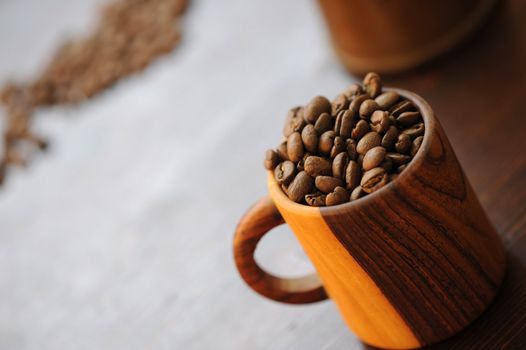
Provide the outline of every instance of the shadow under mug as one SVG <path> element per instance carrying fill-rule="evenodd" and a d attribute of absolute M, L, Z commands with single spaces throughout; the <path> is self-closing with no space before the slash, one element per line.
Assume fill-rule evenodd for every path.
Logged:
<path fill-rule="evenodd" d="M 498 235 L 482 208 L 430 106 L 418 95 L 399 89 L 384 89 L 395 91 L 415 104 L 422 114 L 426 130 L 422 145 L 412 161 L 395 181 L 359 200 L 331 207 L 311 207 L 293 202 L 282 191 L 270 171 L 268 175 L 269 196 L 258 201 L 242 218 L 236 230 L 234 240 L 234 256 L 236 265 L 242 277 L 251 288 L 265 297 L 281 302 L 299 304 L 319 301 L 329 297 L 334 301 L 347 324 L 362 341 L 374 346 L 388 348 L 416 348 L 438 342 L 457 333 L 481 314 L 494 298 L 503 279 L 506 261 L 504 248 Z M 258 241 L 272 228 L 285 222 L 289 225 L 316 269 L 317 275 L 289 279 L 271 275 L 258 266 L 253 257 Z"/>

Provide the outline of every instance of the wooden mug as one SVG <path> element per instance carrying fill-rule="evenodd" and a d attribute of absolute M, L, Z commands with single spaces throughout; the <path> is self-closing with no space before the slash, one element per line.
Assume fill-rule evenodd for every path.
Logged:
<path fill-rule="evenodd" d="M 282 191 L 270 171 L 268 175 L 269 196 L 258 201 L 241 219 L 234 236 L 234 259 L 241 276 L 252 289 L 266 297 L 281 302 L 299 304 L 319 301 L 329 297 L 336 303 L 348 326 L 366 343 L 379 347 L 402 349 L 419 347 L 438 342 L 460 331 L 481 314 L 494 298 L 503 279 L 506 259 L 502 242 L 481 206 L 452 149 L 443 130 L 428 104 L 420 97 L 407 91 L 396 89 L 384 89 L 396 92 L 413 102 L 421 112 L 426 128 L 423 143 L 412 161 L 397 179 L 375 192 L 355 201 L 331 207 L 311 207 L 293 202 Z M 258 266 L 253 257 L 258 241 L 272 228 L 285 222 L 289 225 L 316 269 L 317 275 L 291 279 L 271 275 Z"/>

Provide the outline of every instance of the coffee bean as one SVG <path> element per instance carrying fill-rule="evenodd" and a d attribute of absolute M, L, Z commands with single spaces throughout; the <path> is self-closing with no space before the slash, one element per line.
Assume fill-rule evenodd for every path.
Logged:
<path fill-rule="evenodd" d="M 290 184 L 287 189 L 287 194 L 291 200 L 298 203 L 304 200 L 305 196 L 311 192 L 314 183 L 314 179 L 308 175 L 305 171 L 302 171 L 297 174 Z"/>
<path fill-rule="evenodd" d="M 372 113 L 370 120 L 370 126 L 371 130 L 375 131 L 382 134 L 386 132 L 388 130 L 390 123 L 388 115 L 388 113 L 384 111 L 378 110 L 376 110 L 376 111 Z"/>
<path fill-rule="evenodd" d="M 327 113 L 322 113 L 316 121 L 314 127 L 318 134 L 320 135 L 326 131 L 332 129 L 333 123 L 333 117 L 332 117 Z"/>
<path fill-rule="evenodd" d="M 294 177 L 296 171 L 295 164 L 292 162 L 287 160 L 282 162 L 275 167 L 274 172 L 274 176 L 278 184 L 282 184 L 287 185 L 291 182 Z"/>
<path fill-rule="evenodd" d="M 391 125 L 386 132 L 383 137 L 381 142 L 381 146 L 389 150 L 393 148 L 398 138 L 398 134 L 399 134 L 397 127 L 393 125 Z"/>
<path fill-rule="evenodd" d="M 404 134 L 400 134 L 395 145 L 396 151 L 400 153 L 405 153 L 409 152 L 411 145 L 412 141 L 410 137 L 408 135 Z"/>
<path fill-rule="evenodd" d="M 298 172 L 304 170 L 304 164 L 306 159 L 312 155 L 308 152 L 306 153 L 305 153 L 302 159 L 296 164 L 296 168 Z"/>
<path fill-rule="evenodd" d="M 390 152 L 389 151 L 386 155 L 386 158 L 388 158 L 393 162 L 393 166 L 397 167 L 403 164 L 408 163 L 411 159 L 411 157 L 407 155 L 398 153 Z"/>
<path fill-rule="evenodd" d="M 346 140 L 346 149 L 350 160 L 356 160 L 358 154 L 356 150 L 356 146 L 357 144 L 355 140 L 350 138 Z"/>
<path fill-rule="evenodd" d="M 354 126 L 352 113 L 348 110 L 344 111 L 342 111 L 337 117 L 335 127 L 335 132 L 343 138 L 345 139 L 351 136 L 351 132 Z"/>
<path fill-rule="evenodd" d="M 304 113 L 304 119 L 308 122 L 314 124 L 318 118 L 322 113 L 331 113 L 332 107 L 330 101 L 326 98 L 322 96 L 315 96 L 309 103 L 305 108 Z"/>
<path fill-rule="evenodd" d="M 315 156 L 310 156 L 305 159 L 304 165 L 304 169 L 307 174 L 313 177 L 316 177 L 322 175 L 330 175 L 331 171 L 331 163 L 327 160 L 321 157 Z"/>
<path fill-rule="evenodd" d="M 325 132 L 320 136 L 319 140 L 318 149 L 320 153 L 326 155 L 330 154 L 331 151 L 334 144 L 334 140 L 336 136 L 335 132 L 331 130 Z"/>
<path fill-rule="evenodd" d="M 361 86 L 360 84 L 355 83 L 351 85 L 342 93 L 349 99 L 350 99 L 354 97 L 355 95 L 359 95 L 364 93 L 364 91 Z"/>
<path fill-rule="evenodd" d="M 415 138 L 411 146 L 410 153 L 411 156 L 414 157 L 418 151 L 423 141 L 423 136 L 418 136 L 420 137 Z"/>
<path fill-rule="evenodd" d="M 266 151 L 265 156 L 264 164 L 265 168 L 269 170 L 273 170 L 278 165 L 280 160 L 279 156 L 276 151 L 270 149 Z"/>
<path fill-rule="evenodd" d="M 346 188 L 350 190 L 352 190 L 357 186 L 359 185 L 361 177 L 361 170 L 360 166 L 357 161 L 351 160 L 348 164 L 345 172 L 345 176 Z"/>
<path fill-rule="evenodd" d="M 407 100 L 402 100 L 396 104 L 389 110 L 389 114 L 393 115 L 394 117 L 398 117 L 401 113 L 409 111 L 416 109 L 415 108 L 411 101 Z"/>
<path fill-rule="evenodd" d="M 301 133 L 301 139 L 304 145 L 308 152 L 314 153 L 317 151 L 318 143 L 318 135 L 313 125 L 311 124 L 307 124 L 303 129 Z"/>
<path fill-rule="evenodd" d="M 381 110 L 387 110 L 391 107 L 398 101 L 399 97 L 398 93 L 390 91 L 389 92 L 385 92 L 376 97 L 375 100 Z"/>
<path fill-rule="evenodd" d="M 366 94 L 362 94 L 364 95 L 358 95 L 351 101 L 348 110 L 352 112 L 351 113 L 353 117 L 358 117 L 359 115 L 359 111 L 362 103 L 368 99 L 371 98 Z"/>
<path fill-rule="evenodd" d="M 368 151 L 374 147 L 379 146 L 381 142 L 381 138 L 379 134 L 378 133 L 373 131 L 368 133 L 362 137 L 359 141 L 357 145 L 357 152 L 360 154 L 364 155 Z"/>
<path fill-rule="evenodd" d="M 342 137 L 338 136 L 336 136 L 334 140 L 333 146 L 330 152 L 330 158 L 332 159 L 338 154 L 346 150 L 346 144 Z"/>
<path fill-rule="evenodd" d="M 284 141 L 277 147 L 276 151 L 281 159 L 284 160 L 288 160 L 287 147 L 287 143 L 288 142 Z"/>
<path fill-rule="evenodd" d="M 303 158 L 304 151 L 302 139 L 301 134 L 298 132 L 294 132 L 288 137 L 287 142 L 287 153 L 289 160 L 293 162 L 297 162 Z"/>
<path fill-rule="evenodd" d="M 389 173 L 392 172 L 393 168 L 393 164 L 391 159 L 387 158 L 385 158 L 383 162 L 379 165 L 381 167 L 387 172 Z"/>
<path fill-rule="evenodd" d="M 398 124 L 404 127 L 407 127 L 412 125 L 422 120 L 420 112 L 404 112 L 399 115 L 397 119 L 396 119 Z"/>
<path fill-rule="evenodd" d="M 330 176 L 317 176 L 315 179 L 315 187 L 322 192 L 327 193 L 329 193 L 333 191 L 335 187 L 340 186 L 344 186 L 344 182 L 341 179 Z"/>
<path fill-rule="evenodd" d="M 364 192 L 361 186 L 358 186 L 352 190 L 350 197 L 350 201 L 353 201 L 358 199 L 362 197 L 368 193 Z"/>
<path fill-rule="evenodd" d="M 335 205 L 342 204 L 349 201 L 349 195 L 347 191 L 342 187 L 336 187 L 333 192 L 329 193 L 326 197 L 326 205 L 330 206 Z"/>
<path fill-rule="evenodd" d="M 385 170 L 380 167 L 376 167 L 364 173 L 364 174 L 361 180 L 360 185 L 365 192 L 371 193 L 379 189 L 385 185 L 388 181 L 388 176 Z"/>
<path fill-rule="evenodd" d="M 356 124 L 354 128 L 351 133 L 351 137 L 356 140 L 360 140 L 370 129 L 369 128 L 369 124 L 364 120 L 359 120 Z"/>
<path fill-rule="evenodd" d="M 326 195 L 320 192 L 317 192 L 312 194 L 308 194 L 305 196 L 305 200 L 308 205 L 318 207 L 327 205 L 326 204 Z"/>
<path fill-rule="evenodd" d="M 334 177 L 341 178 L 343 179 L 345 176 L 345 170 L 347 166 L 349 159 L 347 152 L 341 152 L 335 156 L 332 165 L 332 173 Z"/>
<path fill-rule="evenodd" d="M 363 83 L 365 90 L 370 97 L 373 98 L 377 97 L 380 94 L 382 86 L 381 85 L 381 79 L 379 75 L 375 73 L 371 72 L 364 77 L 363 82 Z"/>
<path fill-rule="evenodd" d="M 377 103 L 372 99 L 366 99 L 361 105 L 359 111 L 360 118 L 364 119 L 368 119 L 373 112 L 379 109 L 379 107 Z"/>
<path fill-rule="evenodd" d="M 358 164 L 361 166 L 362 166 L 364 157 L 364 154 L 359 154 L 357 160 Z"/>
<path fill-rule="evenodd" d="M 349 105 L 349 100 L 346 96 L 345 94 L 339 94 L 332 102 L 332 109 L 331 111 L 332 115 L 336 116 L 339 112 L 347 109 Z"/>
<path fill-rule="evenodd" d="M 424 132 L 424 124 L 422 123 L 417 123 L 411 127 L 402 131 L 402 133 L 408 135 L 413 139 L 417 138 L 415 137 L 423 136 Z"/>
<path fill-rule="evenodd" d="M 299 131 L 304 127 L 306 123 L 303 118 L 303 107 L 295 107 L 288 112 L 283 130 L 283 136 L 287 137 L 294 132 Z"/>
<path fill-rule="evenodd" d="M 362 166 L 365 171 L 367 171 L 379 166 L 384 160 L 387 152 L 386 152 L 385 148 L 381 147 L 382 146 L 378 146 L 371 149 L 366 153 L 364 157 Z"/>

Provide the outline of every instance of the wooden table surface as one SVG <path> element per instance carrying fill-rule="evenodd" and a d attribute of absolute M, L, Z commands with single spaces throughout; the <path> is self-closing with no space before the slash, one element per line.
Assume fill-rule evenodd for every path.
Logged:
<path fill-rule="evenodd" d="M 162 59 L 141 74 L 131 77 L 101 96 L 77 108 L 58 108 L 38 112 L 36 128 L 53 142 L 49 153 L 36 155 L 28 169 L 13 171 L 0 192 L 0 349 L 368 349 L 349 332 L 330 301 L 304 306 L 281 305 L 261 298 L 244 285 L 235 271 L 231 254 L 231 235 L 239 217 L 257 198 L 265 194 L 265 173 L 261 164 L 264 149 L 277 143 L 286 110 L 294 104 L 303 103 L 316 94 L 334 95 L 357 79 L 344 73 L 329 48 L 321 19 L 314 2 L 225 0 L 194 3 L 185 20 L 184 44 L 175 52 Z M 428 100 L 440 119 L 479 198 L 506 244 L 509 264 L 504 286 L 489 311 L 463 332 L 433 349 L 526 349 L 526 63 L 526 1 L 512 0 L 504 2 L 490 22 L 468 45 L 430 66 L 403 76 L 386 78 L 387 84 L 415 91 Z M 44 63 L 64 33 L 82 32 L 93 22 L 95 6 L 104 0 L 0 0 L 0 79 L 31 77 Z M 272 271 L 289 275 L 312 269 L 288 229 L 278 228 L 263 242 L 257 258 Z"/>

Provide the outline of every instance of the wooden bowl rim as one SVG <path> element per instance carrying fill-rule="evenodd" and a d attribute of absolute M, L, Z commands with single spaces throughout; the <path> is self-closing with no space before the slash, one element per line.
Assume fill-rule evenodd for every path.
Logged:
<path fill-rule="evenodd" d="M 307 205 L 294 202 L 287 197 L 275 180 L 272 171 L 268 171 L 268 181 L 267 183 L 270 195 L 277 205 L 289 211 L 296 212 L 300 212 L 304 215 L 319 215 L 320 210 L 324 214 L 330 214 L 333 212 L 339 212 L 343 209 L 350 209 L 358 205 L 365 204 L 369 201 L 374 201 L 379 196 L 388 191 L 398 184 L 402 180 L 408 177 L 420 167 L 429 151 L 431 144 L 431 137 L 437 133 L 436 118 L 431 107 L 422 97 L 415 93 L 402 89 L 397 88 L 385 87 L 383 92 L 393 91 L 413 102 L 421 113 L 425 127 L 425 132 L 423 141 L 419 150 L 407 167 L 397 178 L 380 189 L 370 194 L 355 201 L 332 206 L 322 207 L 312 207 Z"/>

